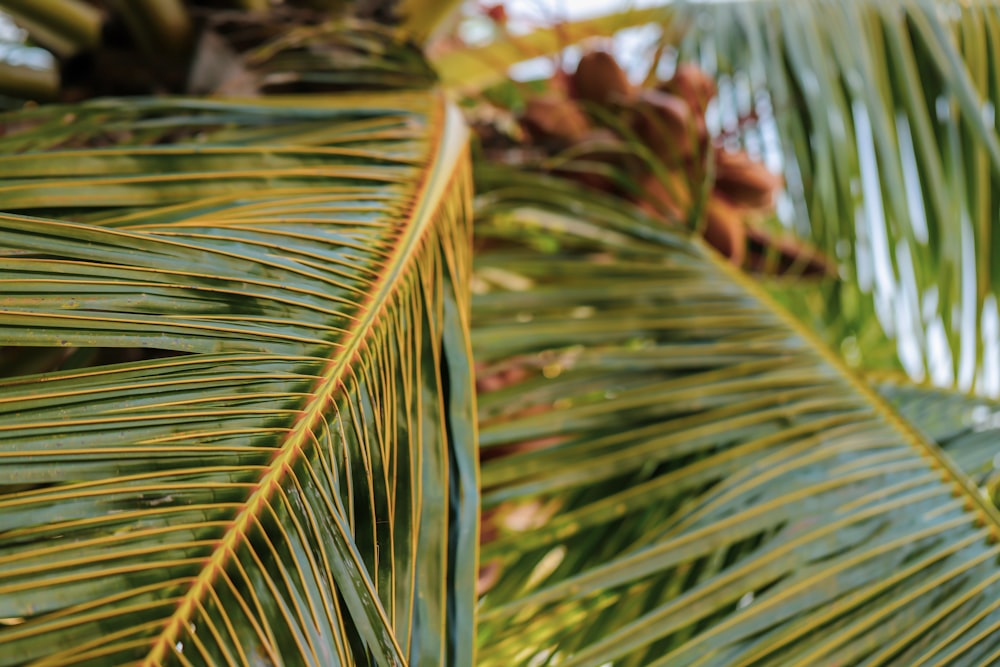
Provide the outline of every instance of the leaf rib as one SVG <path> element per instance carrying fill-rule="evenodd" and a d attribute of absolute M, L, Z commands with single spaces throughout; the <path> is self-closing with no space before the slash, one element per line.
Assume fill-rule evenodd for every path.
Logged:
<path fill-rule="evenodd" d="M 315 387 L 312 399 L 305 405 L 299 418 L 286 436 L 278 453 L 246 502 L 165 625 L 141 665 L 148 667 L 162 664 L 168 653 L 179 654 L 173 651 L 183 628 L 189 623 L 198 606 L 232 561 L 237 563 L 236 550 L 249 534 L 292 469 L 314 441 L 314 431 L 323 424 L 333 396 L 344 383 L 346 373 L 350 372 L 357 353 L 366 343 L 368 333 L 374 329 L 397 287 L 400 275 L 409 268 L 422 245 L 423 238 L 433 220 L 432 214 L 445 195 L 447 186 L 451 181 L 442 170 L 454 170 L 459 155 L 466 150 L 464 133 L 456 130 L 462 126 L 457 111 L 440 100 L 430 126 L 436 129 L 437 135 L 431 143 L 438 149 L 423 175 L 425 180 L 418 184 L 413 208 L 404 224 L 383 272 L 373 284 L 369 299 L 361 303 L 357 317 Z M 381 649 L 390 655 L 394 663 L 405 664 L 402 648 L 391 633 L 383 633 Z M 364 575 L 363 582 L 373 599 L 379 599 L 370 578 Z M 354 567 L 363 573 L 364 567 L 356 551 Z M 348 530 L 339 517 L 333 516 L 339 527 L 345 534 Z M 384 609 L 379 605 L 377 611 L 389 625 Z"/>

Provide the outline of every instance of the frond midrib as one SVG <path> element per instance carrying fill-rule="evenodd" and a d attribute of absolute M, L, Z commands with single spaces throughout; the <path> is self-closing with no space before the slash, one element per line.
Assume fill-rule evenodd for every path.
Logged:
<path fill-rule="evenodd" d="M 386 267 L 374 281 L 368 298 L 364 300 L 321 377 L 316 382 L 310 398 L 301 411 L 301 415 L 279 444 L 279 453 L 270 463 L 240 512 L 232 520 L 197 577 L 180 600 L 176 610 L 166 622 L 142 664 L 148 667 L 160 664 L 176 642 L 183 627 L 189 623 L 199 604 L 233 557 L 238 546 L 248 537 L 249 531 L 285 479 L 286 472 L 303 456 L 314 439 L 313 432 L 323 422 L 323 415 L 371 332 L 376 328 L 399 285 L 399 277 L 411 267 L 422 247 L 422 241 L 435 220 L 433 214 L 447 193 L 451 173 L 455 170 L 466 147 L 466 133 L 458 111 L 439 96 L 430 124 L 434 129 L 427 140 L 432 149 L 431 161 L 423 171 L 424 180 L 415 186 L 414 203 L 386 263 Z M 396 657 L 402 665 L 404 654 L 394 635 L 389 634 Z M 373 600 L 379 599 L 370 579 L 365 577 L 364 582 Z M 377 610 L 387 626 L 392 625 L 380 605 Z M 356 562 L 357 570 L 364 571 L 363 564 Z"/>
<path fill-rule="evenodd" d="M 720 270 L 772 311 L 783 323 L 811 346 L 813 350 L 855 390 L 889 426 L 901 434 L 902 439 L 914 449 L 921 452 L 953 487 L 955 495 L 964 495 L 966 509 L 975 513 L 980 523 L 988 528 L 988 539 L 991 544 L 1000 541 L 1000 510 L 981 494 L 972 479 L 962 471 L 940 447 L 920 433 L 912 424 L 905 419 L 862 377 L 855 372 L 821 340 L 819 336 L 775 301 L 773 297 L 752 279 L 725 261 L 711 248 L 699 239 L 692 239 L 702 248 L 702 254 Z"/>

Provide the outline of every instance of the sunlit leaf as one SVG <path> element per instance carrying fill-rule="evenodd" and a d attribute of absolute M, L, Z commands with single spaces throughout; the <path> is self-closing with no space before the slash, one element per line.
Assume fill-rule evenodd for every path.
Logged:
<path fill-rule="evenodd" d="M 564 48 L 593 37 L 608 37 L 623 29 L 645 25 L 665 20 L 671 9 L 664 7 L 643 9 L 628 9 L 597 17 L 557 23 L 550 27 L 539 28 L 526 34 L 505 34 L 485 45 L 480 47 L 449 50 L 434 58 L 433 63 L 445 85 L 467 94 L 476 93 L 504 80 L 511 66 L 537 57 L 554 55 Z"/>

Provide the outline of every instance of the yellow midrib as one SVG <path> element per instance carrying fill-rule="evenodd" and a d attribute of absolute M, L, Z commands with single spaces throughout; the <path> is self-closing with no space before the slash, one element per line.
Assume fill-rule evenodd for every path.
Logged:
<path fill-rule="evenodd" d="M 715 250 L 699 239 L 694 239 L 703 255 L 716 269 L 721 271 L 777 316 L 779 320 L 809 345 L 811 349 L 860 395 L 878 416 L 900 435 L 902 440 L 922 455 L 931 468 L 939 471 L 944 482 L 952 485 L 953 495 L 965 497 L 965 509 L 976 516 L 979 524 L 988 527 L 988 543 L 1000 542 L 1000 510 L 981 495 L 973 482 L 936 443 L 930 441 L 892 407 L 888 401 L 884 398 L 857 373 L 849 368 L 817 335 L 782 306 L 756 282 L 730 263 L 724 260 Z"/>

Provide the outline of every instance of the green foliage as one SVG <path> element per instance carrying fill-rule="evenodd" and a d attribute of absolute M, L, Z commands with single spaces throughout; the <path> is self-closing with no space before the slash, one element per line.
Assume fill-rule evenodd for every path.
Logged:
<path fill-rule="evenodd" d="M 996 9 L 984 2 L 945 14 L 935 2 L 757 2 L 675 6 L 665 30 L 680 52 L 722 73 L 719 119 L 730 140 L 764 146 L 773 130 L 789 186 L 784 220 L 843 264 L 842 279 L 775 291 L 806 327 L 704 246 L 625 203 L 546 178 L 478 165 L 475 273 L 468 254 L 472 213 L 464 130 L 436 94 L 301 96 L 249 101 L 145 98 L 37 108 L 6 116 L 0 143 L 0 342 L 0 402 L 0 664 L 302 664 L 579 665 L 992 664 L 1000 659 L 1000 516 L 995 508 L 995 401 L 880 377 L 872 390 L 823 345 L 826 339 L 858 368 L 899 366 L 894 335 L 916 350 L 905 367 L 927 371 L 938 349 L 949 350 L 961 383 L 988 375 L 980 332 L 995 293 L 992 189 L 1000 163 L 997 135 Z M 307 25 L 280 13 L 238 25 L 243 46 L 232 70 L 212 73 L 206 91 L 236 79 L 244 93 L 429 85 L 433 75 L 394 30 L 358 23 Z M 512 61 L 630 21 L 666 20 L 667 14 L 628 12 L 448 57 L 444 80 L 483 86 Z M 76 52 L 101 48 L 102 22 L 71 0 L 15 4 Z M 187 32 L 157 32 L 176 3 L 116 3 L 131 34 L 156 36 L 145 57 L 176 43 L 198 50 Z M 370 12 L 406 8 L 422 38 L 437 20 L 414 1 L 365 4 Z M 475 607 L 476 569 L 498 576 Z M 475 404 L 470 349 L 486 389 Z M 186 61 L 161 80 L 180 90 Z M 323 13 L 336 2 L 301 2 Z"/>
<path fill-rule="evenodd" d="M 156 352 L 139 361 L 7 379 L 0 384 L 0 666 L 30 663 L 108 665 L 140 660 L 148 664 L 471 664 L 478 499 L 467 331 L 470 180 L 464 127 L 438 95 L 277 98 L 249 103 L 157 99 L 43 108 L 7 116 L 0 160 L 0 344 L 52 347 L 50 363 L 77 366 L 86 348 L 143 348 Z"/>
<path fill-rule="evenodd" d="M 535 178 L 499 175 L 481 180 L 479 236 L 492 241 L 476 262 L 482 292 L 473 299 L 475 355 L 499 368 L 524 368 L 524 379 L 480 398 L 483 504 L 496 523 L 497 537 L 483 546 L 482 560 L 499 568 L 498 582 L 483 596 L 479 628 L 481 664 L 638 665 L 938 664 L 992 664 L 1000 653 L 998 514 L 946 455 L 901 419 L 807 330 L 783 313 L 761 290 L 695 241 L 683 238 L 618 202 Z M 532 241 L 542 234 L 556 244 L 545 252 Z M 933 435 L 951 440 L 951 433 L 926 422 Z"/>
<path fill-rule="evenodd" d="M 788 183 L 785 222 L 817 244 L 843 266 L 842 281 L 827 283 L 824 321 L 854 337 L 878 319 L 890 339 L 897 340 L 908 371 L 939 382 L 996 391 L 1000 377 L 984 364 L 983 322 L 995 317 L 998 273 L 994 267 L 1000 244 L 993 231 L 1000 180 L 1000 114 L 995 113 L 1000 101 L 1000 9 L 993 2 L 951 3 L 928 0 L 870 0 L 783 2 L 760 0 L 753 2 L 691 4 L 678 12 L 686 29 L 679 44 L 680 57 L 695 59 L 720 73 L 720 117 L 723 130 L 781 162 Z M 884 358 L 885 347 L 874 351 L 861 347 L 861 354 Z"/>
<path fill-rule="evenodd" d="M 995 399 L 971 395 L 953 390 L 914 384 L 899 376 L 876 376 L 871 377 L 873 385 L 902 415 L 929 437 L 935 440 L 963 471 L 992 494 L 992 503 L 998 504 L 995 492 L 998 455 L 997 438 L 1000 433 L 1000 403 Z"/>

